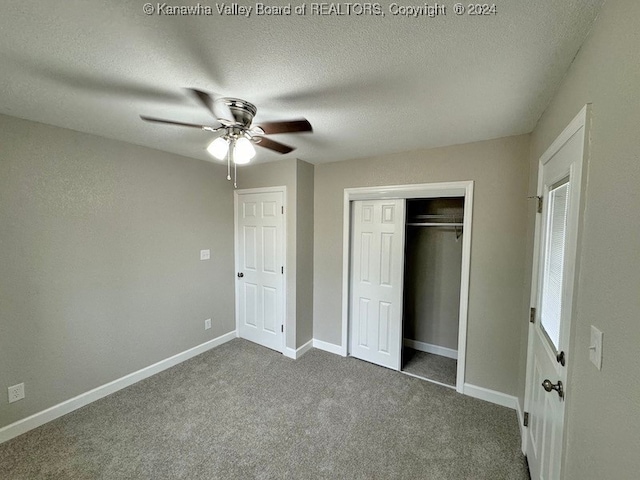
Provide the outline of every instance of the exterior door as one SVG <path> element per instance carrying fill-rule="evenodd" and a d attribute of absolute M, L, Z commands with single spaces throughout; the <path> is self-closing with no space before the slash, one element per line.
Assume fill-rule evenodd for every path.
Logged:
<path fill-rule="evenodd" d="M 284 192 L 246 193 L 238 192 L 236 199 L 236 217 L 237 319 L 238 336 L 275 350 L 282 352 L 284 344 L 284 253 L 285 237 L 283 208 Z"/>
<path fill-rule="evenodd" d="M 354 201 L 352 207 L 350 325 L 350 352 L 352 356 L 386 367 L 399 370 L 401 348 L 402 324 L 405 205 L 404 199 L 390 200 Z"/>
<path fill-rule="evenodd" d="M 532 479 L 557 480 L 561 478 L 564 437 L 565 399 L 570 395 L 571 387 L 567 381 L 567 367 L 571 359 L 570 338 L 574 292 L 578 225 L 580 217 L 580 201 L 585 121 L 574 121 L 542 158 L 539 169 L 538 195 L 542 197 L 542 207 L 538 217 L 536 233 L 537 267 L 534 274 L 532 301 L 535 309 L 534 322 L 530 324 L 528 357 L 527 390 L 525 410 L 529 412 L 529 421 L 526 433 L 525 447 Z"/>

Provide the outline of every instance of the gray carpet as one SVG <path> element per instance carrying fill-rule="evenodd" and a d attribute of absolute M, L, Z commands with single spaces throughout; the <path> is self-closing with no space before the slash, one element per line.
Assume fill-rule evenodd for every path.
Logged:
<path fill-rule="evenodd" d="M 446 357 L 419 351 L 404 346 L 403 353 L 403 362 L 404 364 L 403 371 L 425 378 L 437 381 L 452 386 L 456 386 L 457 366 L 457 360 Z"/>
<path fill-rule="evenodd" d="M 525 460 L 520 451 L 516 414 L 511 410 L 457 394 L 452 390 L 354 359 L 312 350 L 296 362 L 239 338 L 1 445 L 0 450 L 0 479 L 216 479 L 528 479 Z"/>

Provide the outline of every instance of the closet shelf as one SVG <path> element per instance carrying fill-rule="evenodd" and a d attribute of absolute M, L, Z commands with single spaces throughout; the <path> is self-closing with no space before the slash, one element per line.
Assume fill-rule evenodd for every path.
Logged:
<path fill-rule="evenodd" d="M 443 227 L 448 226 L 459 227 L 463 227 L 463 220 L 462 215 L 456 214 L 425 214 L 421 215 L 415 215 L 411 217 L 407 223 L 408 226 L 414 226 L 427 227 L 431 226 L 436 227 Z"/>

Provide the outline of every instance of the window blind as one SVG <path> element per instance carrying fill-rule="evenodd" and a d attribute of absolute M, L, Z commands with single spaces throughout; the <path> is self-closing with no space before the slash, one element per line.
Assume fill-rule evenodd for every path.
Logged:
<path fill-rule="evenodd" d="M 542 290 L 541 321 L 542 326 L 557 350 L 559 344 L 562 304 L 562 291 L 564 271 L 564 261 L 569 193 L 570 184 L 568 181 L 550 190 L 549 195 L 549 207 L 547 222 L 547 236 L 545 244 L 545 255 Z"/>

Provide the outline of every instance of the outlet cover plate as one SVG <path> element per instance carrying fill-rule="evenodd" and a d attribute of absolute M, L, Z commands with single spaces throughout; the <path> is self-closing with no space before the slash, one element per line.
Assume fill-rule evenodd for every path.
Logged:
<path fill-rule="evenodd" d="M 589 352 L 589 359 L 600 371 L 602 366 L 602 355 L 603 333 L 593 325 L 591 327 L 591 334 Z"/>
<path fill-rule="evenodd" d="M 210 258 L 210 250 L 208 249 L 204 250 L 201 250 L 200 253 L 200 260 L 209 260 Z"/>
<path fill-rule="evenodd" d="M 8 387 L 8 398 L 9 404 L 25 398 L 24 387 L 24 382 L 16 385 Z"/>
<path fill-rule="evenodd" d="M 212 320 L 210 319 L 206 319 L 205 322 L 205 330 L 209 329 L 211 328 L 211 324 Z"/>

